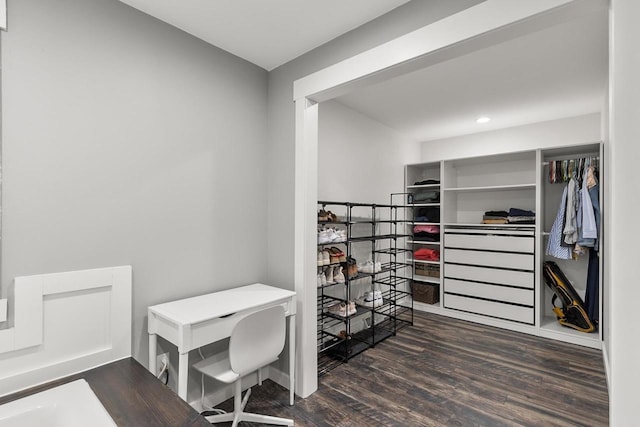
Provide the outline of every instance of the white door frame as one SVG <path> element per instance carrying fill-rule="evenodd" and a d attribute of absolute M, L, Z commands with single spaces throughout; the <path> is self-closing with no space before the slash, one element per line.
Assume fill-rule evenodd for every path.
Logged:
<path fill-rule="evenodd" d="M 294 274 L 298 303 L 297 326 L 298 342 L 297 361 L 298 371 L 296 389 L 298 395 L 305 397 L 317 390 L 316 301 L 317 296 L 316 275 L 316 237 L 318 118 L 318 103 L 332 99 L 356 88 L 379 82 L 426 67 L 573 19 L 581 15 L 608 8 L 607 0 L 487 0 L 484 2 L 302 78 L 294 82 L 294 96 L 296 116 L 295 147 L 295 190 L 294 213 L 295 231 Z"/>

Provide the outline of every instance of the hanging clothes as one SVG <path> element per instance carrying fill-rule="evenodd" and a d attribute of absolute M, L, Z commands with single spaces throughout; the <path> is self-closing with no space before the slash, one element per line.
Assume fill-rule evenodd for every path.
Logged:
<path fill-rule="evenodd" d="M 572 259 L 571 248 L 567 246 L 562 246 L 563 236 L 563 229 L 564 223 L 568 189 L 567 186 L 565 186 L 556 218 L 552 226 L 548 240 L 546 251 L 546 254 L 559 259 Z"/>
<path fill-rule="evenodd" d="M 594 324 L 598 324 L 599 320 L 599 256 L 597 250 L 593 247 L 589 252 L 588 271 L 585 298 L 585 303 L 587 314 Z"/>
<path fill-rule="evenodd" d="M 577 184 L 575 179 L 571 178 L 567 186 L 567 197 L 564 226 L 563 231 L 563 243 L 567 245 L 574 245 L 578 239 L 577 218 L 577 208 L 578 204 L 577 195 L 578 197 L 577 188 Z"/>
<path fill-rule="evenodd" d="M 587 179 L 584 179 L 581 191 L 583 227 L 582 230 L 583 237 L 587 239 L 597 239 L 598 235 L 598 230 L 595 217 L 594 209 L 591 196 L 588 188 Z"/>

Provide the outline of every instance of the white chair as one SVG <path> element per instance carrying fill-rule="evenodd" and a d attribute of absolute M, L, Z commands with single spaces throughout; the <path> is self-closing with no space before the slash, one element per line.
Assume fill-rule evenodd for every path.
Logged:
<path fill-rule="evenodd" d="M 244 412 L 251 391 L 250 387 L 242 399 L 241 378 L 255 371 L 259 371 L 259 383 L 261 383 L 261 375 L 259 370 L 277 360 L 284 347 L 286 330 L 285 313 L 282 306 L 276 306 L 253 313 L 242 319 L 236 324 L 231 334 L 228 351 L 206 359 L 193 365 L 195 369 L 210 377 L 228 384 L 234 383 L 234 412 L 222 414 L 207 416 L 207 420 L 213 423 L 233 421 L 234 427 L 241 421 L 293 426 L 294 420 Z"/>

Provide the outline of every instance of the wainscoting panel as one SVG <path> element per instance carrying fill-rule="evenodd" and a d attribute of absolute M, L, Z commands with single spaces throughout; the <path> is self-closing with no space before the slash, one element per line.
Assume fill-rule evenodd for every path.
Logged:
<path fill-rule="evenodd" d="M 21 277 L 15 279 L 13 308 L 9 300 L 9 312 L 13 314 L 13 326 L 0 331 L 0 396 L 127 357 L 131 356 L 131 318 L 132 270 L 130 266 L 115 267 Z"/>

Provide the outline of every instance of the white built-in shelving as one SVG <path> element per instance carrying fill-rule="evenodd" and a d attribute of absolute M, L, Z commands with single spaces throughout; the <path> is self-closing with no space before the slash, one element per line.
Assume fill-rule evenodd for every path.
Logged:
<path fill-rule="evenodd" d="M 441 250 L 440 261 L 409 260 L 414 266 L 422 264 L 435 264 L 440 266 L 440 277 L 414 275 L 414 281 L 439 285 L 439 302 L 434 304 L 414 303 L 416 309 L 496 326 L 599 349 L 602 341 L 602 326 L 597 333 L 584 333 L 562 326 L 558 323 L 552 310 L 551 299 L 553 292 L 543 281 L 542 265 L 549 257 L 544 254 L 550 231 L 562 195 L 563 185 L 549 184 L 547 178 L 549 161 L 600 155 L 601 143 L 594 143 L 553 149 L 543 149 L 459 159 L 448 159 L 405 166 L 405 192 L 415 194 L 422 191 L 440 191 L 440 199 L 435 203 L 420 203 L 408 204 L 416 216 L 420 208 L 438 208 L 440 214 L 437 222 L 416 222 L 410 225 L 438 225 L 440 229 L 440 242 L 427 242 L 410 238 L 405 242 L 410 250 L 426 247 Z M 536 242 L 525 250 L 488 249 L 487 257 L 473 251 L 485 251 L 481 248 L 468 248 L 467 257 L 460 257 L 465 248 L 449 247 L 445 238 L 445 232 L 450 232 L 489 237 L 499 233 L 522 240 L 524 235 Z M 462 285 L 456 277 L 448 290 L 450 266 L 450 273 L 468 265 L 480 267 L 482 263 L 495 258 L 510 263 L 527 256 L 527 268 L 523 270 L 499 267 L 516 282 L 495 285 L 496 278 L 483 278 L 484 271 L 476 278 L 471 277 L 468 283 Z M 536 211 L 535 224 L 483 224 L 483 215 L 488 211 L 507 211 L 511 208 Z M 576 261 L 556 260 L 579 293 L 584 297 L 586 278 L 586 261 L 584 257 Z M 525 272 L 533 281 L 531 287 L 525 290 L 517 283 Z M 437 184 L 414 184 L 428 179 L 437 180 Z M 451 264 L 446 263 L 448 249 L 455 261 Z M 601 281 L 600 298 L 604 295 Z"/>

